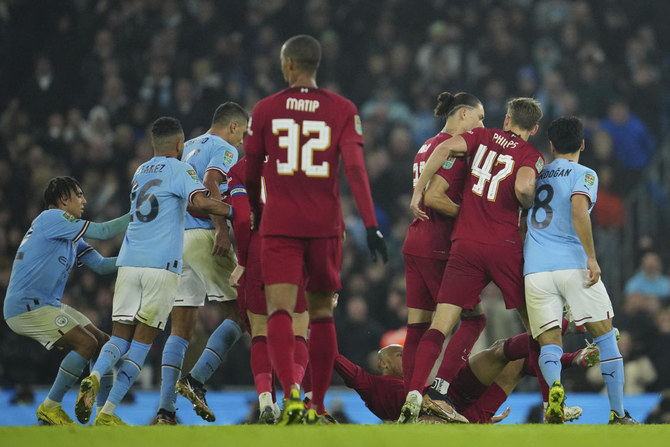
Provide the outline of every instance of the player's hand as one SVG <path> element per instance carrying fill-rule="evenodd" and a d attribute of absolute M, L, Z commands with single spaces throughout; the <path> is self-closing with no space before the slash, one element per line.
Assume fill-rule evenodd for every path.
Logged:
<path fill-rule="evenodd" d="M 588 278 L 585 284 L 586 287 L 591 287 L 599 281 L 601 274 L 601 270 L 597 261 L 595 257 L 593 258 L 587 258 L 587 267 L 589 274 Z"/>
<path fill-rule="evenodd" d="M 246 269 L 245 267 L 238 264 L 233 271 L 230 276 L 229 282 L 230 286 L 236 288 L 240 286 L 240 282 L 239 282 Z"/>
<path fill-rule="evenodd" d="M 260 226 L 261 213 L 252 211 L 250 215 L 251 231 L 254 231 L 259 230 Z"/>
<path fill-rule="evenodd" d="M 415 189 L 411 199 L 410 205 L 410 209 L 415 217 L 421 220 L 428 220 L 428 216 L 421 208 L 423 201 L 423 193 Z"/>
<path fill-rule="evenodd" d="M 508 406 L 503 413 L 491 417 L 491 423 L 494 424 L 499 422 L 506 418 L 510 413 L 510 406 Z"/>
<path fill-rule="evenodd" d="M 227 227 L 220 231 L 216 229 L 214 244 L 212 250 L 212 255 L 217 256 L 226 256 L 231 248 L 231 242 Z"/>
<path fill-rule="evenodd" d="M 333 309 L 337 307 L 339 299 L 339 294 L 340 293 L 334 292 L 331 299 L 332 299 L 332 307 Z"/>
<path fill-rule="evenodd" d="M 377 227 L 366 227 L 367 233 L 367 241 L 368 247 L 370 251 L 372 259 L 375 263 L 377 260 L 377 251 L 381 254 L 384 264 L 388 262 L 388 254 L 386 245 L 382 234 Z"/>

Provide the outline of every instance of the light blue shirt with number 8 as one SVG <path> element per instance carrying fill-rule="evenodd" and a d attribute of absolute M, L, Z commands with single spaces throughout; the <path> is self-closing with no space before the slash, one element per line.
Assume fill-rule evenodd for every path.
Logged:
<path fill-rule="evenodd" d="M 207 191 L 190 165 L 173 158 L 157 156 L 139 166 L 133 177 L 130 196 L 131 204 L 131 219 L 117 261 L 118 266 L 148 267 L 166 269 L 178 274 L 182 271 L 182 256 L 186 206 L 195 193 Z"/>
<path fill-rule="evenodd" d="M 536 182 L 536 192 L 534 205 L 529 211 L 527 221 L 528 231 L 524 246 L 524 275 L 533 273 L 572 269 L 586 269 L 587 257 L 575 230 L 572 219 L 572 196 L 576 194 L 586 195 L 590 202 L 589 213 L 597 200 L 598 177 L 593 170 L 575 162 L 559 158 L 543 168 Z"/>

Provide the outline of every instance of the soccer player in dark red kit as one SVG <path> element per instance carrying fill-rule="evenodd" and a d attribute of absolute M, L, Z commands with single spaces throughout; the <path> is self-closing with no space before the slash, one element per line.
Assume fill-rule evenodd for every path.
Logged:
<path fill-rule="evenodd" d="M 295 341 L 291 315 L 295 305 L 299 284 L 306 278 L 306 291 L 310 322 L 309 360 L 311 369 L 313 398 L 304 419 L 306 423 L 321 423 L 326 412 L 323 402 L 330 380 L 337 348 L 331 296 L 341 285 L 339 275 L 341 264 L 343 228 L 339 192 L 338 172 L 341 155 L 348 181 L 367 231 L 367 241 L 374 261 L 379 253 L 387 261 L 386 246 L 377 224 L 362 149 L 363 143 L 361 123 L 356 108 L 352 102 L 334 93 L 317 87 L 316 74 L 321 58 L 321 49 L 318 40 L 306 35 L 299 35 L 286 40 L 280 52 L 282 74 L 290 87 L 260 101 L 253 111 L 245 147 L 247 155 L 247 188 L 251 207 L 256 219 L 260 216 L 261 175 L 264 179 L 266 198 L 260 221 L 262 274 L 268 309 L 267 346 L 272 365 L 278 376 L 285 394 L 284 406 L 279 425 L 301 422 L 304 409 L 295 375 L 294 360 Z"/>
<path fill-rule="evenodd" d="M 460 317 L 462 309 L 473 309 L 480 300 L 479 293 L 491 280 L 500 288 L 507 308 L 517 309 L 526 328 L 529 328 L 524 296 L 522 243 L 519 225 L 521 211 L 533 205 L 535 181 L 544 165 L 543 156 L 526 140 L 537 132 L 542 113 L 540 104 L 532 98 L 517 98 L 509 101 L 503 130 L 478 128 L 446 140 L 437 147 L 429 158 L 416 184 L 410 207 L 416 218 L 427 219 L 427 214 L 420 208 L 426 184 L 450 156 L 465 156 L 469 158 L 469 172 L 465 182 L 462 206 L 452 234 L 452 246 L 444 276 L 438 295 L 438 305 L 429 330 L 423 335 L 416 353 L 415 367 L 406 400 L 399 419 L 401 423 L 416 422 L 423 400 L 422 392 L 432 368 L 441 351 L 446 334 L 450 333 Z M 449 382 L 443 380 L 433 384 L 435 392 L 443 404 L 446 417 L 455 413 L 447 397 Z M 458 361 L 448 362 L 456 369 L 460 366 Z"/>
<path fill-rule="evenodd" d="M 449 157 L 433 176 L 425 193 L 423 210 L 430 216 L 425 220 L 415 218 L 409 227 L 402 251 L 405 265 L 408 323 L 402 361 L 407 393 L 414 368 L 415 355 L 420 339 L 429 327 L 436 307 L 438 292 L 446 265 L 451 245 L 451 233 L 460 208 L 464 181 L 467 173 L 467 164 L 464 158 Z M 462 92 L 455 95 L 443 91 L 439 96 L 434 112 L 435 116 L 446 117 L 445 125 L 439 133 L 425 142 L 417 152 L 413 165 L 414 184 L 418 180 L 428 158 L 439 144 L 448 139 L 477 127 L 483 127 L 484 109 L 479 99 L 468 93 Z M 486 319 L 479 303 L 473 311 L 465 311 L 462 316 L 462 322 L 448 346 L 455 351 L 453 356 L 446 352 L 445 358 L 467 358 L 474 344 L 485 327 Z M 454 377 L 443 377 L 449 381 Z M 445 375 L 438 372 L 438 377 Z"/>

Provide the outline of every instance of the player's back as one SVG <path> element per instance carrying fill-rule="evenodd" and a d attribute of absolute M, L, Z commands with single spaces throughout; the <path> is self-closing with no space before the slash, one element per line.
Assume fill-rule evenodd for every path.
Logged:
<path fill-rule="evenodd" d="M 206 191 L 191 166 L 176 159 L 162 156 L 157 156 L 139 166 L 133 178 L 130 197 L 131 201 L 131 219 L 117 261 L 117 265 L 167 269 L 176 273 L 181 273 L 181 260 L 186 204 L 193 194 Z"/>
<path fill-rule="evenodd" d="M 225 179 L 231 167 L 237 163 L 239 156 L 237 149 L 219 136 L 207 133 L 185 142 L 183 155 L 181 160 L 192 166 L 201 182 L 204 180 L 205 174 L 208 170 L 217 170 Z M 190 214 L 186 214 L 185 229 L 200 228 L 214 229 L 211 219 L 195 217 Z M 227 192 L 227 182 L 223 182 L 220 186 L 221 195 Z"/>
<path fill-rule="evenodd" d="M 558 158 L 544 168 L 537 181 L 535 202 L 527 217 L 528 231 L 524 247 L 524 274 L 569 269 L 581 269 L 586 268 L 587 257 L 575 230 L 572 218 L 572 196 L 577 195 L 585 195 L 590 202 L 589 213 L 597 200 L 597 177 L 594 171 L 578 163 Z"/>
<path fill-rule="evenodd" d="M 34 308 L 46 304 L 54 304 L 60 300 L 62 292 L 76 258 L 77 242 L 88 226 L 86 221 L 78 220 L 68 213 L 60 209 L 50 209 L 44 211 L 35 218 L 30 228 L 26 233 L 17 251 L 13 265 L 9 283 L 4 302 L 4 317 L 7 318 L 27 311 L 26 304 Z M 69 225 L 65 222 L 82 222 L 80 226 Z M 70 227 L 69 235 L 66 228 Z"/>
<path fill-rule="evenodd" d="M 451 235 L 456 218 L 448 217 L 422 204 L 422 208 L 428 216 L 428 220 L 414 219 L 410 225 L 402 252 L 411 255 L 437 259 L 447 259 L 451 243 Z M 462 191 L 466 164 L 465 159 L 450 157 L 436 173 L 445 179 L 450 184 L 446 194 L 453 202 L 460 205 L 462 198 Z M 413 181 L 415 185 L 428 159 L 438 145 L 452 136 L 444 131 L 431 138 L 424 143 L 416 154 L 413 164 Z"/>
<path fill-rule="evenodd" d="M 342 145 L 348 143 L 362 144 L 362 132 L 356 108 L 350 101 L 334 93 L 318 88 L 295 87 L 286 89 L 259 102 L 254 110 L 245 146 L 248 152 L 262 152 L 267 155 L 263 171 L 266 199 L 261 226 L 261 234 L 300 237 L 326 237 L 339 235 L 341 230 L 341 213 L 338 175 Z"/>
<path fill-rule="evenodd" d="M 521 208 L 515 193 L 515 183 L 518 170 L 522 167 L 530 167 L 538 174 L 544 165 L 543 158 L 533 146 L 514 133 L 497 129 L 476 128 L 462 135 L 468 145 L 469 172 L 464 185 L 462 205 L 451 240 L 467 239 L 490 245 L 514 244 L 520 247 L 521 239 L 518 231 Z"/>

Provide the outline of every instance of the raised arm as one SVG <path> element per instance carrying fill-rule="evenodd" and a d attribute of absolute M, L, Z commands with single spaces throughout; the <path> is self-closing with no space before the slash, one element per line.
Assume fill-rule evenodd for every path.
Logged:
<path fill-rule="evenodd" d="M 533 206 L 535 195 L 536 171 L 532 168 L 527 166 L 523 166 L 518 170 L 515 182 L 515 193 L 518 201 L 525 210 Z"/>
<path fill-rule="evenodd" d="M 589 278 L 586 284 L 587 288 L 597 283 L 600 278 L 601 270 L 597 262 L 592 232 L 592 226 L 589 211 L 590 205 L 590 201 L 588 197 L 582 194 L 574 194 L 571 199 L 572 218 L 574 227 L 587 256 L 587 268 L 589 271 Z"/>
<path fill-rule="evenodd" d="M 467 145 L 464 138 L 460 136 L 454 136 L 438 145 L 433 152 L 427 161 L 415 187 L 410 204 L 410 208 L 414 216 L 422 220 L 428 219 L 428 217 L 420 207 L 422 202 L 424 191 L 429 181 L 448 157 L 451 156 L 463 157 L 467 152 Z"/>
<path fill-rule="evenodd" d="M 88 238 L 102 240 L 110 239 L 125 231 L 130 221 L 130 213 L 127 214 L 106 222 L 99 223 L 89 222 L 86 230 L 84 236 Z"/>

